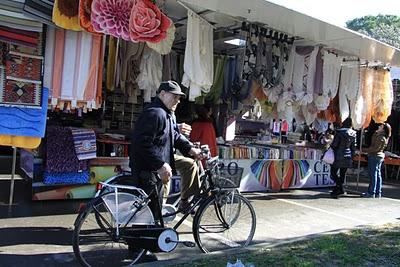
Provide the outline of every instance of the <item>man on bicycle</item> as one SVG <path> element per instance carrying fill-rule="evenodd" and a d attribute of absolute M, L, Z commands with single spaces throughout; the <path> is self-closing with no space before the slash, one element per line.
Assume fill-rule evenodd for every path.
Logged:
<path fill-rule="evenodd" d="M 157 96 L 152 103 L 147 106 L 139 117 L 133 133 L 130 160 L 130 165 L 133 177 L 137 180 L 138 185 L 149 194 L 157 185 L 157 190 L 161 191 L 162 185 L 168 183 L 175 169 L 174 152 L 174 148 L 177 148 L 182 154 L 194 157 L 198 157 L 201 151 L 193 146 L 177 129 L 173 114 L 180 102 L 180 98 L 185 96 L 177 82 L 171 81 L 166 81 L 161 83 Z M 198 181 L 186 182 L 186 186 L 193 187 L 193 191 L 198 190 Z M 155 201 L 151 201 L 150 206 L 156 218 L 160 215 L 156 213 Z M 181 179 L 198 179 L 198 174 L 196 175 L 185 175 L 191 178 L 183 177 Z M 187 202 L 187 196 L 182 196 L 183 202 Z M 188 190 L 182 188 L 182 192 L 193 193 Z M 193 168 L 190 172 L 197 172 L 197 168 Z M 157 200 L 161 206 L 161 198 Z"/>

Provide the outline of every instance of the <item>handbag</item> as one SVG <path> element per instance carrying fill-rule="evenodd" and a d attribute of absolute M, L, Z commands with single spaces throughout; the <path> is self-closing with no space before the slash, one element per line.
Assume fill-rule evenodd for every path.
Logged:
<path fill-rule="evenodd" d="M 329 148 L 324 154 L 322 158 L 322 162 L 323 161 L 328 164 L 333 164 L 335 160 L 334 152 L 332 148 Z"/>

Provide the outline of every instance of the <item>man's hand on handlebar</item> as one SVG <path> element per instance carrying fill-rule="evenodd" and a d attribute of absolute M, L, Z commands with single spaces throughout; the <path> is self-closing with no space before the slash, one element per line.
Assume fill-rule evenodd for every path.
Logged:
<path fill-rule="evenodd" d="M 163 184 L 167 184 L 172 176 L 172 170 L 171 166 L 167 163 L 164 163 L 162 167 L 161 168 L 157 170 L 158 175 L 159 174 Z"/>
<path fill-rule="evenodd" d="M 194 158 L 197 159 L 202 159 L 202 156 L 203 158 L 201 151 L 202 153 L 201 149 L 194 147 L 193 146 L 189 152 L 189 155 Z"/>

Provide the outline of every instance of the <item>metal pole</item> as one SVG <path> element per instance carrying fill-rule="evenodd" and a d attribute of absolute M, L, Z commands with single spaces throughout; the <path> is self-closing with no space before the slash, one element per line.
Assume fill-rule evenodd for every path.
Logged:
<path fill-rule="evenodd" d="M 358 161 L 357 176 L 356 190 L 358 191 L 359 187 L 359 183 L 360 169 L 361 156 L 362 150 L 363 134 L 363 128 L 361 128 L 361 132 L 359 148 L 359 153 L 360 153 L 358 157 Z"/>
<path fill-rule="evenodd" d="M 16 163 L 16 156 L 17 148 L 13 146 L 13 150 L 12 167 L 11 177 L 10 190 L 9 201 L 9 205 L 10 207 L 13 203 L 14 187 L 14 183 Z"/>

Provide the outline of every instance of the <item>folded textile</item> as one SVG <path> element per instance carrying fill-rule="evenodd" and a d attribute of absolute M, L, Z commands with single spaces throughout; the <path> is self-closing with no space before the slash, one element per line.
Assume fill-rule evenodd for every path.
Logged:
<path fill-rule="evenodd" d="M 97 152 L 96 143 L 96 137 L 95 132 L 91 129 L 75 128 L 71 128 L 71 131 L 75 149 L 75 152 L 79 160 L 82 160 L 96 158 L 96 150 Z"/>
<path fill-rule="evenodd" d="M 86 160 L 79 161 L 76 154 L 73 140 L 70 128 L 54 126 L 49 126 L 46 133 L 47 137 L 47 142 L 45 170 L 48 172 L 53 173 L 76 172 L 83 171 L 88 169 L 88 165 Z"/>
<path fill-rule="evenodd" d="M 43 177 L 43 183 L 46 184 L 84 184 L 89 183 L 90 177 L 90 172 L 88 171 L 85 171 L 81 172 L 76 172 L 56 173 L 44 172 Z"/>
<path fill-rule="evenodd" d="M 25 0 L 25 2 L 23 8 L 23 14 L 29 17 L 31 17 L 48 25 L 55 25 L 52 21 L 52 12 L 54 4 L 54 0 Z"/>

